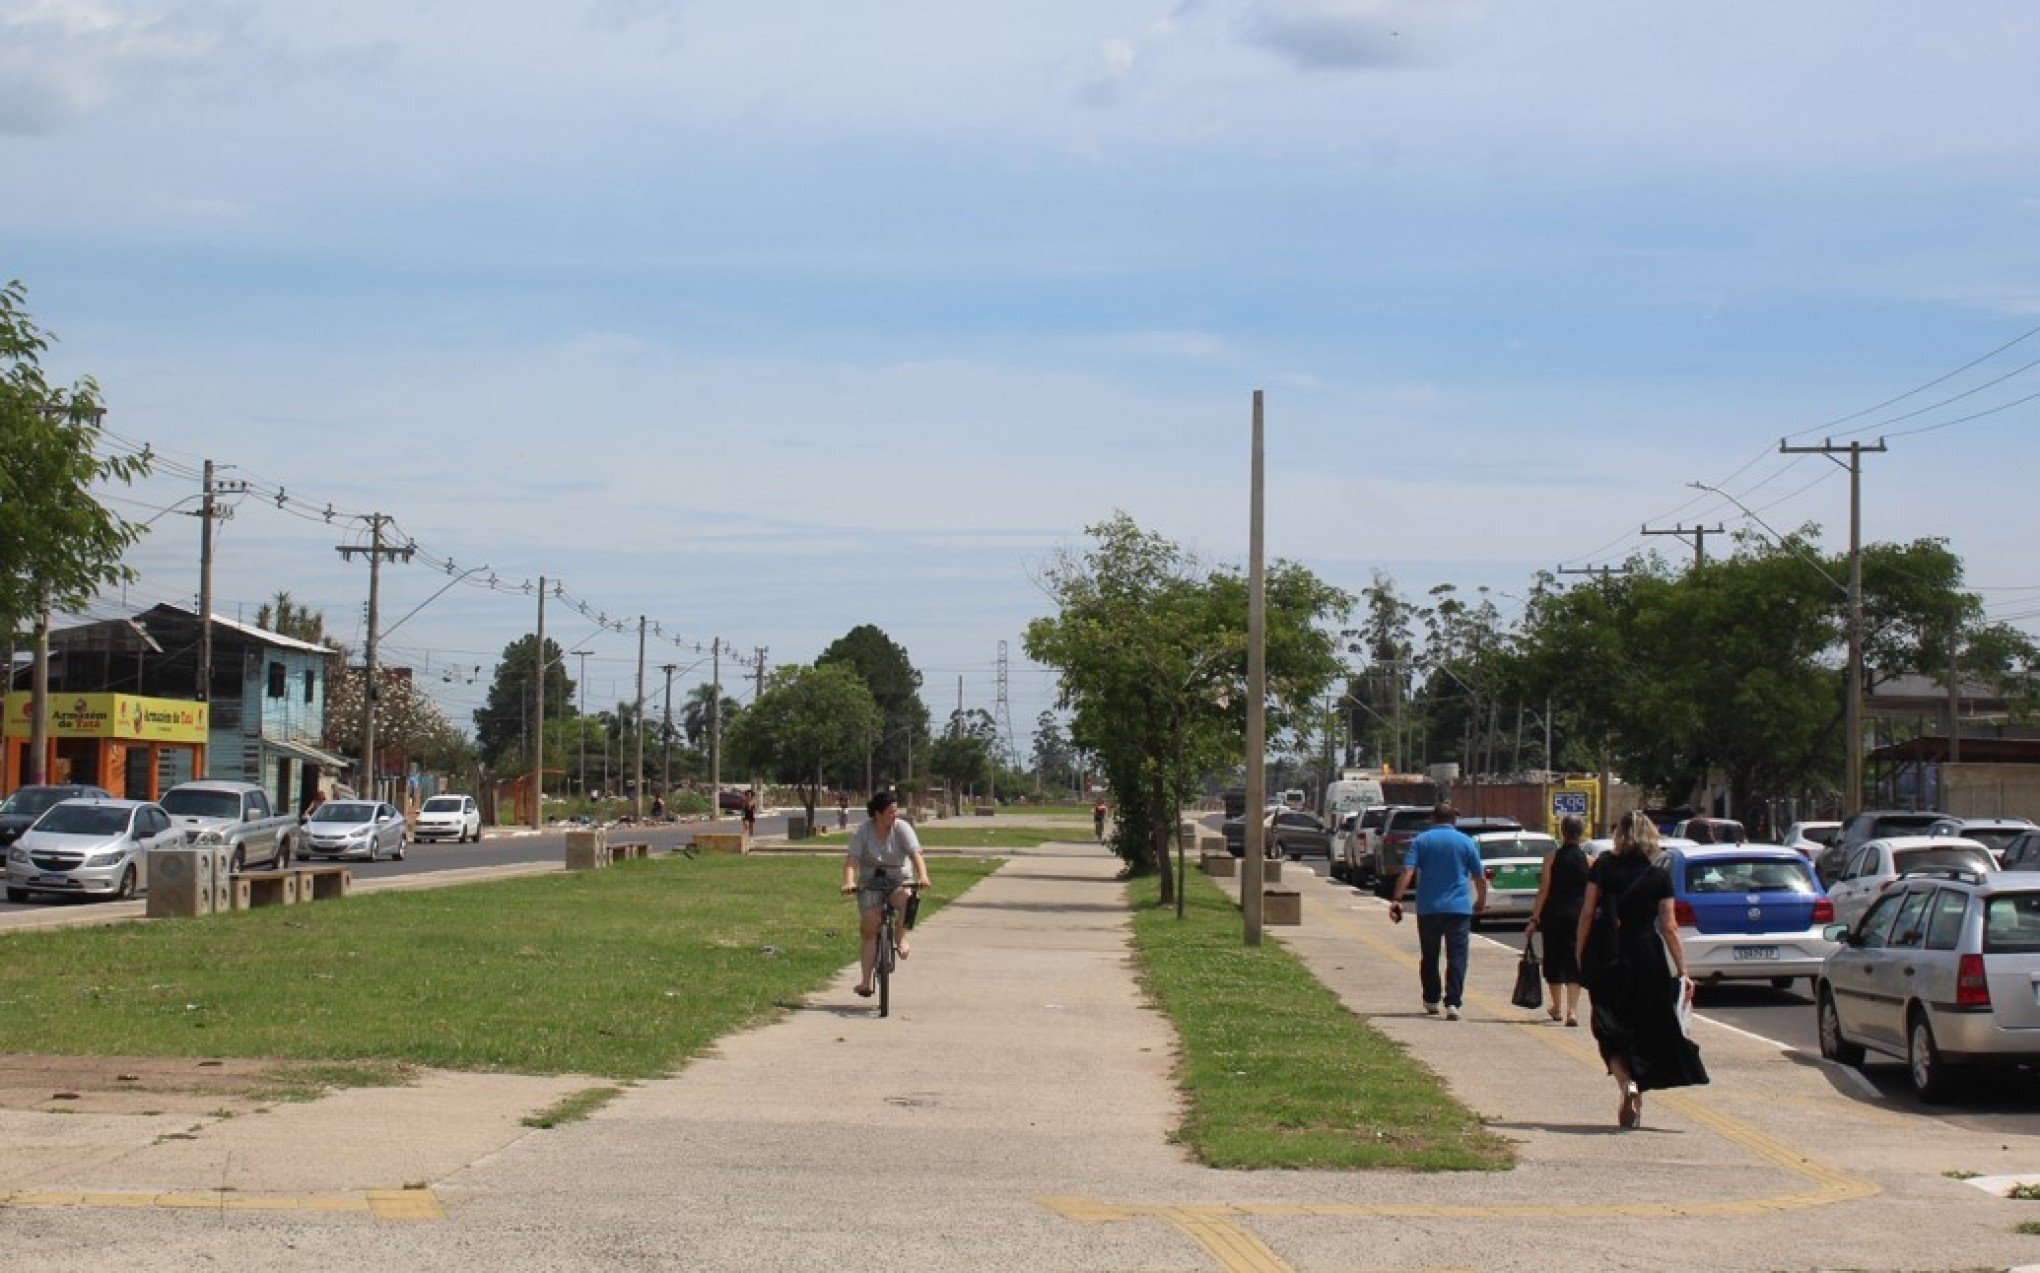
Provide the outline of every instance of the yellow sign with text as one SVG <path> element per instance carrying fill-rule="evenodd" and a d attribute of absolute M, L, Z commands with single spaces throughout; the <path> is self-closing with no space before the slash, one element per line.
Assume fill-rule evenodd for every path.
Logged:
<path fill-rule="evenodd" d="M 49 735 L 58 738 L 98 738 L 135 742 L 206 743 L 209 737 L 209 704 L 112 693 L 51 694 L 50 698 Z M 32 694 L 14 693 L 5 698 L 4 735 L 11 738 L 32 736 Z"/>
<path fill-rule="evenodd" d="M 1564 816 L 1577 816 L 1582 819 L 1590 836 L 1600 824 L 1600 785 L 1596 779 L 1573 779 L 1554 785 L 1549 789 L 1547 811 L 1549 833 L 1556 839 L 1560 834 L 1559 823 Z"/>

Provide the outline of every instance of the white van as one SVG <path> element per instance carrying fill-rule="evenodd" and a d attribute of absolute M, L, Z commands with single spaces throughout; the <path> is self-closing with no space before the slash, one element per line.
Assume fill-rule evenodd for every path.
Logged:
<path fill-rule="evenodd" d="M 1353 771 L 1348 771 L 1326 786 L 1321 813 L 1327 826 L 1336 827 L 1346 814 L 1364 812 L 1368 807 L 1384 803 L 1383 789 L 1378 777 Z"/>
<path fill-rule="evenodd" d="M 1281 796 L 1281 804 L 1290 811 L 1305 811 L 1307 802 L 1307 793 L 1301 789 L 1290 789 L 1284 791 Z"/>

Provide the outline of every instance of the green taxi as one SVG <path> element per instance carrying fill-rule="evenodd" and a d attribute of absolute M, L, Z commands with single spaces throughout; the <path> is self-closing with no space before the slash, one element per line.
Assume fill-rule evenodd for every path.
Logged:
<path fill-rule="evenodd" d="M 1529 919 L 1540 887 L 1544 860 L 1558 845 L 1548 834 L 1517 830 L 1480 833 L 1472 837 L 1480 855 L 1488 885 L 1487 905 L 1480 919 Z"/>

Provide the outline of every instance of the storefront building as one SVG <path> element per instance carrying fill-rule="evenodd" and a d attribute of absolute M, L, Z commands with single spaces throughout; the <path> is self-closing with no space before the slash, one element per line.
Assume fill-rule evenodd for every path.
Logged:
<path fill-rule="evenodd" d="M 123 798 L 154 800 L 167 788 L 207 773 L 209 710 L 207 703 L 115 693 L 52 693 L 49 704 L 49 747 L 44 768 L 49 783 L 93 783 Z M 22 785 L 31 769 L 32 695 L 18 690 L 4 697 L 4 756 L 0 756 L 0 790 L 11 791 Z"/>

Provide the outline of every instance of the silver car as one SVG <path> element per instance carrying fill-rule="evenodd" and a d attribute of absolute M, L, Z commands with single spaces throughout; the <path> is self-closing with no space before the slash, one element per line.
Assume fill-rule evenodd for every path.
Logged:
<path fill-rule="evenodd" d="M 402 815 L 389 803 L 348 800 L 327 801 L 312 811 L 299 829 L 295 852 L 302 858 L 364 858 L 371 862 L 386 854 L 394 860 L 404 860 L 408 829 Z"/>
<path fill-rule="evenodd" d="M 182 846 L 183 836 L 160 805 L 144 801 L 104 799 L 66 799 L 46 809 L 7 851 L 5 869 L 7 900 L 21 903 L 37 893 L 127 899 L 147 886 L 147 855 L 150 849 Z"/>
<path fill-rule="evenodd" d="M 1834 925 L 1827 933 L 1841 943 L 1828 957 L 1815 989 L 1822 1056 L 1852 1066 L 1860 1066 L 1870 1050 L 1905 1060 L 1914 1090 L 1924 1101 L 1940 1101 L 1952 1093 L 1962 1067 L 2040 1064 L 2040 871 L 1990 873 L 1942 867 L 1901 877 L 1884 891 L 1854 926 Z"/>
<path fill-rule="evenodd" d="M 1870 841 L 1855 849 L 1837 878 L 1827 887 L 1837 923 L 1854 923 L 1892 882 L 1908 872 L 1933 868 L 1952 868 L 1986 873 L 1996 868 L 1996 861 L 1987 847 L 1978 842 L 1955 838 L 1904 835 Z"/>

